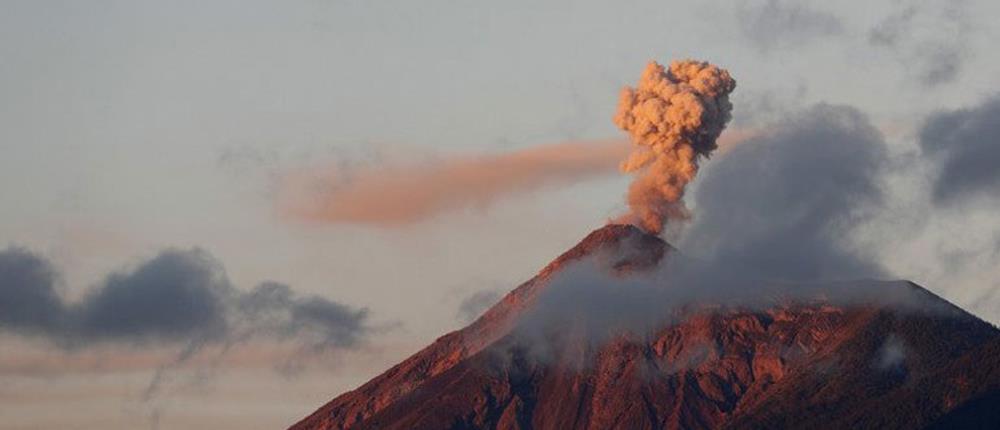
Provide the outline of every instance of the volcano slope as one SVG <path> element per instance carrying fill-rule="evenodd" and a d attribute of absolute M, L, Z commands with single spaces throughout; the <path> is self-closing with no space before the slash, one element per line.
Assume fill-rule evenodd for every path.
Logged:
<path fill-rule="evenodd" d="M 676 255 L 667 243 L 628 225 L 609 225 L 595 231 L 542 270 L 537 276 L 515 289 L 471 325 L 447 335 L 357 389 L 341 395 L 290 428 L 295 429 L 479 429 L 876 428 L 1000 428 L 1000 330 L 910 282 L 863 281 L 812 286 L 807 294 L 787 294 L 791 289 L 767 290 L 767 300 L 734 302 L 707 296 L 678 305 L 659 302 L 662 296 L 642 296 L 640 313 L 607 302 L 608 312 L 603 312 L 605 298 L 581 286 L 580 295 L 596 297 L 590 307 L 575 307 L 561 295 L 545 295 L 559 283 L 572 290 L 574 281 L 559 278 L 582 262 L 622 279 L 657 270 Z M 639 318 L 651 324 L 614 326 L 614 317 Z M 847 301 L 835 291 L 854 292 Z M 552 312 L 563 301 L 568 312 Z"/>

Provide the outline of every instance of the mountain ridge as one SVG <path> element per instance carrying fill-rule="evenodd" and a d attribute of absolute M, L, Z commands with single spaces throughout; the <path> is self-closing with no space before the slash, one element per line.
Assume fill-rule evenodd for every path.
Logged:
<path fill-rule="evenodd" d="M 949 413 L 1000 388 L 1000 372 L 987 365 L 985 376 L 957 391 L 941 389 L 937 399 L 921 403 L 907 387 L 935 387 L 929 375 L 958 384 L 982 366 L 960 367 L 952 362 L 996 359 L 1000 336 L 996 328 L 948 303 L 952 312 L 911 313 L 878 306 L 844 306 L 821 301 L 774 304 L 755 309 L 690 307 L 679 311 L 676 321 L 643 337 L 619 335 L 596 344 L 578 341 L 587 334 L 572 326 L 544 333 L 529 341 L 517 331 L 518 320 L 529 310 L 553 277 L 574 262 L 600 254 L 608 260 L 603 263 L 615 273 L 640 272 L 660 264 L 674 249 L 667 243 L 632 226 L 609 225 L 596 230 L 506 296 L 469 326 L 448 334 L 357 389 L 341 395 L 290 428 L 295 429 L 392 428 L 776 428 L 808 425 L 819 428 L 879 423 L 882 427 L 912 428 L 946 420 Z M 880 288 L 910 288 L 938 304 L 947 302 L 914 283 L 889 282 L 876 284 Z M 889 404 L 906 410 L 906 414 L 881 414 L 867 404 Z M 866 394 L 863 403 L 847 394 L 857 389 Z M 537 352 L 537 341 L 549 347 L 544 357 Z M 923 408 L 902 408 L 919 402 Z"/>

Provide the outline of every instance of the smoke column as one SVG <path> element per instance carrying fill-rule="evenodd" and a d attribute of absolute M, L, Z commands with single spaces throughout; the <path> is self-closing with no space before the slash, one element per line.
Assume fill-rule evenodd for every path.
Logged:
<path fill-rule="evenodd" d="M 651 233 L 660 233 L 668 219 L 686 219 L 688 213 L 682 201 L 685 188 L 695 177 L 701 157 L 708 157 L 717 146 L 716 141 L 730 119 L 732 106 L 728 98 L 736 84 L 727 71 L 705 62 L 686 60 L 672 62 L 669 69 L 653 61 L 648 64 L 635 88 L 624 87 L 613 122 L 630 136 L 634 149 L 620 167 L 622 171 L 637 174 L 628 191 L 627 201 L 631 211 L 623 221 L 634 223 Z"/>

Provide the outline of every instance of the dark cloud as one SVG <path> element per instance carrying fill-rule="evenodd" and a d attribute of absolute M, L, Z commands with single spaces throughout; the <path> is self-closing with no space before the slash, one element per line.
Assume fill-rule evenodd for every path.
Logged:
<path fill-rule="evenodd" d="M 738 20 L 743 36 L 761 52 L 766 52 L 779 48 L 784 48 L 797 46 L 816 38 L 838 34 L 843 31 L 843 25 L 840 18 L 828 12 L 814 9 L 800 3 L 774 0 L 768 0 L 763 2 L 744 2 L 740 8 Z"/>
<path fill-rule="evenodd" d="M 97 339 L 115 339 L 138 340 L 150 338 L 176 340 L 194 336 L 209 337 L 224 334 L 227 328 L 226 300 L 237 293 L 227 279 L 221 265 L 206 252 L 196 249 L 188 251 L 167 250 L 134 269 L 109 275 L 103 283 L 92 291 L 75 310 L 79 313 L 79 331 L 86 337 Z"/>
<path fill-rule="evenodd" d="M 39 333 L 51 330 L 60 323 L 59 319 L 65 314 L 57 288 L 58 275 L 49 262 L 24 249 L 11 247 L 0 252 L 0 326 L 32 333 Z"/>
<path fill-rule="evenodd" d="M 485 291 L 478 291 L 471 294 L 464 298 L 460 304 L 457 315 L 460 320 L 464 322 L 471 322 L 478 318 L 481 314 L 499 301 L 502 295 L 500 291 L 494 290 L 487 290 Z"/>
<path fill-rule="evenodd" d="M 367 309 L 357 309 L 319 297 L 299 295 L 287 285 L 267 281 L 248 293 L 235 288 L 229 281 L 221 264 L 207 252 L 199 249 L 183 250 L 169 249 L 131 269 L 112 273 L 77 303 L 67 303 L 57 292 L 58 274 L 47 260 L 24 249 L 10 248 L 0 252 L 0 328 L 19 334 L 42 336 L 61 346 L 76 348 L 103 342 L 125 342 L 129 343 L 170 342 L 187 345 L 186 349 L 195 351 L 203 345 L 233 343 L 261 337 L 278 340 L 297 340 L 314 349 L 358 346 L 370 332 Z"/>
<path fill-rule="evenodd" d="M 337 347 L 352 347 L 358 345 L 368 330 L 365 324 L 368 316 L 368 309 L 354 309 L 321 297 L 314 296 L 300 297 L 287 285 L 274 282 L 265 282 L 256 287 L 253 291 L 240 297 L 239 307 L 251 330 L 267 332 L 280 338 L 299 337 L 307 337 L 309 344 L 316 348 Z"/>
<path fill-rule="evenodd" d="M 967 2 L 962 0 L 945 2 L 930 2 L 914 0 L 900 3 L 898 8 L 885 17 L 868 31 L 868 40 L 871 45 L 889 50 L 922 84 L 929 86 L 939 85 L 953 81 L 959 76 L 967 56 L 966 45 L 971 30 L 967 13 Z"/>
<path fill-rule="evenodd" d="M 879 132 L 871 125 L 863 114 L 850 107 L 818 105 L 775 125 L 767 135 L 742 143 L 723 156 L 706 164 L 694 194 L 694 220 L 682 238 L 681 249 L 719 265 L 731 268 L 742 266 L 762 277 L 803 280 L 830 279 L 851 279 L 881 274 L 878 265 L 853 249 L 848 239 L 852 228 L 875 213 L 883 204 L 883 195 L 879 184 L 881 172 L 887 161 L 886 147 Z"/>
<path fill-rule="evenodd" d="M 933 201 L 938 204 L 947 204 L 971 197 L 997 198 L 1000 194 L 1000 114 L 1000 97 L 995 96 L 978 106 L 971 108 L 933 114 L 924 123 L 919 135 L 919 144 L 925 155 L 939 164 L 940 170 L 933 184 Z"/>

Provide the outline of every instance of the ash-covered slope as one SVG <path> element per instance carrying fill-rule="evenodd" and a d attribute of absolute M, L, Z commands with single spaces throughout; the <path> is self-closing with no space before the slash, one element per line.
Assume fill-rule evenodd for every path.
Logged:
<path fill-rule="evenodd" d="M 987 419 L 1000 395 L 1000 331 L 913 284 L 905 282 L 868 282 L 852 288 L 879 289 L 915 297 L 927 306 L 898 308 L 884 304 L 838 302 L 834 300 L 797 298 L 749 306 L 698 303 L 678 307 L 663 303 L 664 324 L 643 332 L 593 337 L 585 314 L 526 332 L 522 324 L 552 279 L 574 262 L 602 254 L 601 265 L 622 278 L 654 268 L 671 254 L 668 244 L 631 226 L 610 225 L 596 231 L 507 296 L 472 325 L 448 335 L 354 391 L 343 394 L 291 428 L 298 429 L 391 428 L 605 429 L 610 428 L 918 428 L 932 425 L 947 426 Z"/>

